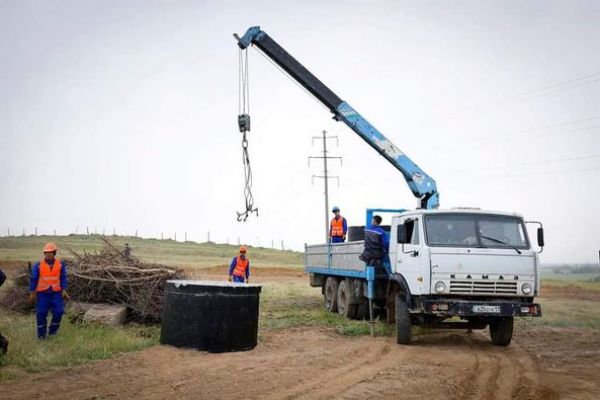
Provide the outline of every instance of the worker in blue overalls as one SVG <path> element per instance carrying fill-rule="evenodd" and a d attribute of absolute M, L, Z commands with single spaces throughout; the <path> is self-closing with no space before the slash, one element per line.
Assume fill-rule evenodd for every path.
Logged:
<path fill-rule="evenodd" d="M 44 258 L 33 265 L 30 281 L 30 293 L 29 300 L 32 304 L 36 300 L 37 335 L 39 339 L 45 339 L 47 335 L 52 336 L 56 334 L 60 326 L 61 319 L 64 313 L 64 304 L 63 299 L 68 299 L 67 288 L 67 273 L 65 263 L 56 257 L 57 249 L 56 245 L 52 243 L 47 243 L 43 250 L 44 254 Z M 47 318 L 50 310 L 52 313 L 52 318 L 49 330 L 47 326 Z"/>
<path fill-rule="evenodd" d="M 248 249 L 244 246 L 241 246 L 239 250 L 239 255 L 234 257 L 230 265 L 229 274 L 229 281 L 244 283 L 249 283 L 250 268 L 250 264 L 249 260 L 246 255 Z"/>
<path fill-rule="evenodd" d="M 358 258 L 370 265 L 381 268 L 383 265 L 383 259 L 387 256 L 389 247 L 389 236 L 381 226 L 382 219 L 379 215 L 375 215 L 372 219 L 371 224 L 365 231 L 364 248 L 363 252 Z"/>

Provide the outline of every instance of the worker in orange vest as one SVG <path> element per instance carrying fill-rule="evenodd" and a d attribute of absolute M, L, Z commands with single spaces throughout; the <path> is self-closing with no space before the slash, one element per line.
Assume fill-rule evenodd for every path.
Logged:
<path fill-rule="evenodd" d="M 38 339 L 45 339 L 47 335 L 52 336 L 56 334 L 60 326 L 61 319 L 64 313 L 64 304 L 63 299 L 68 299 L 67 288 L 67 273 L 65 263 L 56 257 L 57 249 L 56 245 L 52 243 L 47 243 L 43 250 L 44 258 L 35 264 L 32 269 L 30 281 L 30 291 L 29 300 L 32 304 L 36 300 L 37 333 Z M 47 326 L 47 318 L 49 311 L 52 311 L 52 318 L 49 330 Z"/>
<path fill-rule="evenodd" d="M 340 215 L 340 210 L 336 205 L 332 210 L 334 217 L 331 221 L 329 234 L 331 243 L 341 243 L 346 240 L 347 228 L 347 223 L 345 218 Z"/>
<path fill-rule="evenodd" d="M 246 255 L 248 249 L 244 246 L 241 246 L 239 250 L 239 256 L 234 256 L 230 265 L 229 274 L 229 281 L 245 283 L 249 283 L 250 268 L 250 264 L 249 260 Z"/>

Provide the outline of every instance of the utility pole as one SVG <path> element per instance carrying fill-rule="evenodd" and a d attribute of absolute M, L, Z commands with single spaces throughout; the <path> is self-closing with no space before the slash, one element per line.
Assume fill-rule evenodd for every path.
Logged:
<path fill-rule="evenodd" d="M 338 156 L 329 156 L 327 149 L 327 139 L 335 139 L 338 145 L 338 136 L 327 136 L 327 132 L 323 129 L 322 136 L 313 136 L 313 145 L 315 139 L 322 139 L 323 147 L 323 156 L 308 156 L 309 166 L 310 166 L 310 159 L 323 159 L 323 175 L 312 175 L 312 180 L 314 184 L 314 178 L 323 179 L 324 183 L 325 211 L 325 238 L 327 243 L 329 240 L 329 192 L 329 184 L 328 186 L 329 179 L 336 179 L 339 187 L 339 176 L 330 176 L 328 169 L 328 159 L 336 159 L 340 160 L 340 165 L 342 165 L 342 157 Z"/>

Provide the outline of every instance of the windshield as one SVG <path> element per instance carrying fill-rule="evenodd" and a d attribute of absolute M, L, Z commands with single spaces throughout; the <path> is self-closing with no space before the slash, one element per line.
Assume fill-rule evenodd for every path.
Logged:
<path fill-rule="evenodd" d="M 433 214 L 425 216 L 425 228 L 427 243 L 433 246 L 480 247 L 518 248 L 525 249 L 529 248 L 528 242 L 521 219 L 516 217 L 478 214 L 453 214 Z"/>

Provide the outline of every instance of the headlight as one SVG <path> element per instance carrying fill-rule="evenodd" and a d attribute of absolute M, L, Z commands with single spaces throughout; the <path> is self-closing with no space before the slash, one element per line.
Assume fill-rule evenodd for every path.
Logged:
<path fill-rule="evenodd" d="M 439 282 L 436 282 L 434 287 L 436 292 L 441 293 L 445 291 L 446 287 L 445 283 L 441 281 L 437 281 Z"/>
<path fill-rule="evenodd" d="M 521 288 L 522 292 L 527 295 L 532 293 L 532 288 L 531 284 L 527 283 L 524 283 Z"/>

